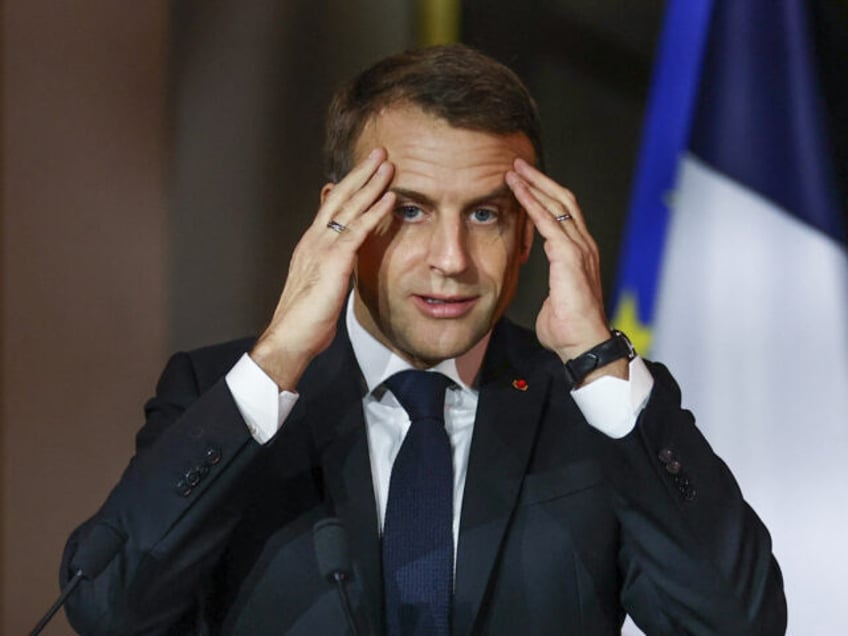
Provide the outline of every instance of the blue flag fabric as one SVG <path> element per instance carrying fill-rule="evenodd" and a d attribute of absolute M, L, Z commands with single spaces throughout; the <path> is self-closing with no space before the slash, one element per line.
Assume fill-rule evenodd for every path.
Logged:
<path fill-rule="evenodd" d="M 808 24 L 802 1 L 747 0 L 743 2 L 718 2 L 714 10 L 690 146 L 693 153 L 724 174 L 758 192 L 779 206 L 841 242 L 845 239 L 842 213 L 836 196 L 835 177 L 824 125 L 824 116 Z"/>

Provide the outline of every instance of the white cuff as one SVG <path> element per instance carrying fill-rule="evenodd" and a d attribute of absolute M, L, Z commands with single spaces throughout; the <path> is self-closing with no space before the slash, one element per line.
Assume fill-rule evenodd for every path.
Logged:
<path fill-rule="evenodd" d="M 271 440 L 280 428 L 294 406 L 298 398 L 298 394 L 287 391 L 280 392 L 275 382 L 245 353 L 228 373 L 225 379 L 236 404 L 251 434 L 258 443 L 264 444 Z"/>
<path fill-rule="evenodd" d="M 632 431 L 641 412 L 648 400 L 653 386 L 653 379 L 643 360 L 637 356 L 629 363 L 629 379 L 625 380 L 611 376 L 604 376 L 578 389 L 570 391 L 572 396 L 589 424 L 606 435 L 616 439 L 622 438 Z"/>

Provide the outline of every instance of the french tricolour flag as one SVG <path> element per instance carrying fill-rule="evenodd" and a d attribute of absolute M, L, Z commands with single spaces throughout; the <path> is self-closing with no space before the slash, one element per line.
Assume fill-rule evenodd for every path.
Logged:
<path fill-rule="evenodd" d="M 836 189 L 804 0 L 670 0 L 656 67 L 613 310 L 614 322 L 633 336 L 638 348 L 669 366 L 682 387 L 684 401 L 717 453 L 731 466 L 746 497 L 769 527 L 785 579 L 791 634 L 845 635 L 844 609 L 848 576 L 848 279 L 844 219 Z"/>

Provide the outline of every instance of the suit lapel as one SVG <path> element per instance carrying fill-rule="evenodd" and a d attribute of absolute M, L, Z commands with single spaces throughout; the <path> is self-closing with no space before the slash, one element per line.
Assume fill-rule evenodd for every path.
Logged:
<path fill-rule="evenodd" d="M 493 335 L 481 375 L 480 392 L 464 493 L 456 569 L 453 616 L 453 633 L 457 636 L 470 633 L 478 616 L 500 547 L 514 509 L 533 447 L 540 418 L 549 387 L 549 376 L 531 361 L 509 353 L 511 346 L 504 328 L 499 328 Z M 517 366 L 526 367 L 526 374 L 520 371 Z M 513 366 L 512 360 L 521 362 Z"/>
<path fill-rule="evenodd" d="M 337 337 L 329 349 L 310 368 L 309 375 L 302 384 L 304 392 L 310 386 L 321 388 L 308 399 L 303 413 L 312 427 L 329 510 L 341 519 L 347 532 L 354 568 L 354 579 L 349 587 L 358 621 L 366 617 L 369 627 L 365 633 L 377 633 L 382 621 L 382 587 L 380 569 L 380 549 L 377 514 L 372 482 L 366 432 L 361 402 L 365 389 L 343 322 L 340 321 Z"/>

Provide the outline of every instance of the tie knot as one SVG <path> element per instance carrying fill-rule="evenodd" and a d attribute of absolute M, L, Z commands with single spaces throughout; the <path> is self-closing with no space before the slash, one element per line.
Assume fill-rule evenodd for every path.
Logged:
<path fill-rule="evenodd" d="M 412 421 L 427 418 L 436 418 L 443 421 L 445 391 L 451 383 L 450 379 L 441 373 L 412 370 L 408 370 L 397 373 L 384 382 L 409 415 Z"/>

